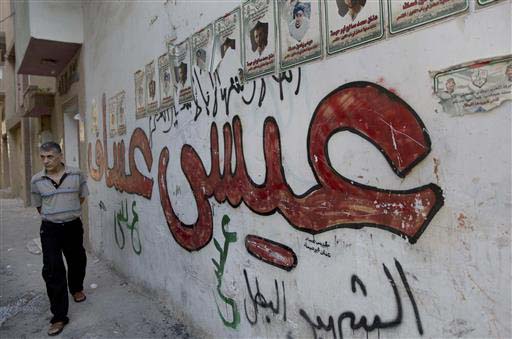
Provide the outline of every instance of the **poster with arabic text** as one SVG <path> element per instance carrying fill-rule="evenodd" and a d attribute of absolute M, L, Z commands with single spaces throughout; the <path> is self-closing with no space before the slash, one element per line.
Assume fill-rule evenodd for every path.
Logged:
<path fill-rule="evenodd" d="M 321 6 L 319 0 L 302 0 L 298 1 L 280 0 L 276 2 L 277 7 L 279 31 L 278 39 L 279 45 L 279 62 L 280 70 L 282 71 L 307 62 L 321 58 L 323 50 L 321 23 Z"/>
<path fill-rule="evenodd" d="M 192 52 L 192 65 L 200 69 L 200 70 L 209 72 L 211 71 L 212 63 L 211 59 L 212 55 L 213 43 L 213 25 L 208 25 L 200 31 L 193 34 L 191 38 Z"/>
<path fill-rule="evenodd" d="M 242 65 L 241 30 L 241 22 L 240 20 L 241 12 L 239 7 L 214 22 L 214 44 L 212 62 L 212 72 L 216 70 L 221 63 L 226 59 L 230 63 L 236 65 L 234 66 L 237 70 Z"/>
<path fill-rule="evenodd" d="M 159 85 L 160 93 L 160 108 L 163 109 L 174 105 L 174 83 L 172 74 L 172 70 L 170 64 L 169 54 L 165 53 L 158 58 L 159 79 L 160 87 Z"/>
<path fill-rule="evenodd" d="M 508 100 L 512 100 L 512 55 L 502 57 L 480 60 L 451 67 L 448 69 L 433 73 L 434 85 L 434 92 L 438 99 L 443 112 L 453 116 L 458 116 L 470 113 L 478 113 L 487 112 L 499 106 L 504 102 Z"/>
<path fill-rule="evenodd" d="M 117 133 L 118 135 L 122 135 L 126 134 L 126 119 L 124 101 L 125 95 L 125 91 L 121 91 L 115 96 L 116 100 L 116 105 L 117 127 Z"/>
<path fill-rule="evenodd" d="M 191 67 L 190 46 L 189 38 L 176 46 L 170 46 L 171 50 L 170 52 L 172 56 L 173 67 L 178 98 L 178 104 L 184 104 L 193 100 L 192 79 Z"/>
<path fill-rule="evenodd" d="M 442 19 L 447 17 L 467 11 L 469 7 L 469 0 L 409 0 L 405 1 L 401 0 L 388 0 L 388 14 L 389 30 L 392 35 L 410 29 Z"/>
<path fill-rule="evenodd" d="M 156 70 L 156 65 L 154 60 L 153 60 L 145 66 L 146 88 L 146 114 L 150 114 L 155 113 L 158 109 L 159 102 L 158 97 L 158 93 L 157 86 L 158 86 Z"/>
<path fill-rule="evenodd" d="M 139 70 L 134 74 L 135 86 L 135 105 L 136 119 L 144 118 L 145 114 L 145 85 L 144 70 Z"/>
<path fill-rule="evenodd" d="M 91 118 L 91 132 L 93 136 L 98 137 L 99 133 L 98 124 L 98 113 L 97 104 L 95 99 L 92 99 Z"/>
<path fill-rule="evenodd" d="M 383 7 L 382 0 L 374 0 L 370 1 L 364 0 L 357 0 L 349 1 L 350 5 L 344 0 L 338 0 L 334 1 L 325 1 L 325 8 L 326 40 L 327 53 L 330 55 L 380 39 L 384 36 L 384 30 Z"/>
<path fill-rule="evenodd" d="M 242 4 L 242 21 L 244 40 L 244 80 L 249 80 L 275 72 L 276 59 L 275 36 L 276 34 L 274 13 L 274 1 L 270 0 L 249 0 Z"/>
<path fill-rule="evenodd" d="M 109 135 L 110 137 L 114 137 L 116 135 L 117 131 L 117 103 L 116 96 L 113 96 L 108 99 L 107 107 L 108 111 L 109 119 Z"/>

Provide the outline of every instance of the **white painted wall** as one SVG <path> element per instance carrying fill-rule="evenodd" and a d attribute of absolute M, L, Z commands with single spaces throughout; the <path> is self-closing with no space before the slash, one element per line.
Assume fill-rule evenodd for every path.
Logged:
<path fill-rule="evenodd" d="M 511 1 L 505 1 L 484 9 L 476 10 L 472 4 L 470 13 L 405 34 L 390 38 L 301 68 L 302 76 L 299 95 L 294 95 L 297 71 L 291 84 L 284 84 L 284 100 L 280 101 L 278 84 L 266 77 L 266 95 L 262 106 L 243 104 L 239 96 L 232 94 L 230 116 L 226 117 L 219 94 L 219 114 L 214 118 L 203 113 L 194 121 L 195 107 L 180 111 L 177 117 L 178 125 L 163 133 L 171 125 L 160 122 L 152 136 L 153 165 L 149 173 L 139 152 L 135 153 L 139 171 L 155 179 L 151 200 L 106 188 L 104 176 L 101 182 L 90 180 L 89 225 L 93 248 L 126 275 L 159 293 L 174 311 L 182 314 L 191 324 L 216 337 L 312 337 L 313 331 L 299 312 L 302 308 L 314 321 L 318 315 L 326 324 L 331 314 L 335 322 L 343 312 L 353 311 L 358 319 L 364 315 L 372 322 L 377 313 L 384 322 L 392 319 L 397 311 L 392 288 L 383 270 L 385 264 L 397 283 L 403 306 L 403 320 L 396 326 L 378 331 L 350 330 L 347 319 L 343 323 L 343 335 L 359 338 L 419 337 L 414 313 L 394 263 L 395 258 L 401 263 L 418 306 L 425 337 L 511 337 L 511 299 L 510 279 L 511 247 L 511 101 L 488 113 L 451 117 L 442 112 L 432 92 L 432 81 L 427 73 L 467 61 L 511 53 Z M 306 144 L 309 122 L 319 101 L 340 85 L 359 80 L 374 82 L 392 90 L 414 109 L 427 128 L 432 142 L 432 152 L 403 179 L 397 177 L 379 152 L 367 142 L 349 133 L 335 133 L 328 145 L 332 166 L 346 177 L 363 184 L 385 189 L 403 190 L 431 183 L 437 183 L 444 191 L 445 203 L 416 244 L 411 244 L 388 232 L 374 228 L 332 230 L 315 236 L 316 241 L 329 243 L 330 258 L 309 251 L 303 246 L 309 234 L 297 231 L 279 214 L 264 216 L 253 213 L 243 204 L 237 208 L 210 200 L 214 210 L 212 236 L 224 245 L 221 223 L 223 214 L 230 216 L 229 231 L 237 233 L 238 240 L 230 245 L 222 282 L 222 292 L 236 302 L 241 319 L 237 329 L 225 328 L 217 312 L 217 305 L 224 305 L 218 296 L 212 258 L 220 260 L 212 239 L 201 251 L 189 252 L 180 247 L 168 230 L 161 205 L 157 182 L 158 161 L 161 150 L 168 146 L 170 156 L 167 180 L 174 211 L 184 223 L 193 223 L 197 216 L 196 204 L 179 162 L 182 145 L 189 144 L 195 149 L 208 171 L 210 167 L 210 126 L 214 120 L 219 128 L 236 114 L 240 117 L 244 130 L 244 148 L 249 175 L 259 184 L 264 181 L 265 167 L 262 147 L 263 123 L 266 117 L 274 116 L 280 128 L 283 165 L 286 178 L 295 193 L 302 194 L 317 183 L 307 160 Z M 165 52 L 165 37 L 176 35 L 180 41 L 237 6 L 237 2 L 164 2 L 84 3 L 84 58 L 87 111 L 86 121 L 88 142 L 94 147 L 96 136 L 91 134 L 91 112 L 93 99 L 98 103 L 101 141 L 101 95 L 106 92 L 107 98 L 122 90 L 126 90 L 127 135 L 108 139 L 109 166 L 112 166 L 112 144 L 124 140 L 127 149 L 132 131 L 138 126 L 150 134 L 150 118 L 135 120 L 133 72 Z M 298 266 L 289 272 L 268 265 L 249 255 L 243 243 L 247 234 L 255 234 L 287 245 L 297 253 Z M 121 250 L 116 243 L 114 215 L 125 200 L 130 208 L 135 200 L 142 251 L 139 256 L 133 251 L 130 231 L 124 227 L 125 245 Z M 256 293 L 255 278 L 266 301 L 276 301 L 274 281 L 278 283 L 281 302 L 278 314 L 259 306 L 258 323 L 251 325 L 244 312 L 244 302 L 252 321 L 254 311 L 244 277 L 244 269 L 248 275 L 252 293 Z M 367 295 L 351 291 L 350 278 L 355 273 L 366 285 Z M 237 68 L 226 64 L 219 71 L 224 86 Z M 281 283 L 286 289 L 286 318 L 284 322 Z M 250 97 L 253 85 L 249 83 L 243 93 L 245 98 Z M 220 311 L 229 318 L 228 309 L 222 306 Z M 319 337 L 333 335 L 319 330 Z M 439 161 L 436 178 L 434 158 Z M 258 79 L 256 99 L 261 88 Z M 223 142 L 220 137 L 221 160 Z"/>

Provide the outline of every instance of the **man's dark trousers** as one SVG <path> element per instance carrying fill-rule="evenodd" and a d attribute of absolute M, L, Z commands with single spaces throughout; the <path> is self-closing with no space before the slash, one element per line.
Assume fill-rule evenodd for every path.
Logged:
<path fill-rule="evenodd" d="M 81 220 L 79 218 L 65 223 L 56 223 L 44 221 L 42 223 L 40 232 L 43 255 L 43 267 L 42 274 L 46 284 L 47 292 L 50 300 L 52 316 L 51 323 L 62 321 L 67 322 L 68 304 L 67 285 L 69 285 L 69 292 L 72 294 L 83 290 L 83 281 L 85 276 L 86 262 L 86 254 L 83 245 L 83 228 Z M 65 256 L 68 268 L 67 281 L 66 280 L 66 271 L 63 260 L 62 253 Z"/>

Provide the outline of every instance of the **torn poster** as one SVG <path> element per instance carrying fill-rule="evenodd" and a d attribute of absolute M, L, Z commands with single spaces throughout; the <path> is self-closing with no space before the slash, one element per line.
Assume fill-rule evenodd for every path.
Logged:
<path fill-rule="evenodd" d="M 191 38 L 192 50 L 192 64 L 200 69 L 200 70 L 210 72 L 212 66 L 211 62 L 213 43 L 213 29 L 212 25 L 208 25 L 200 31 L 193 34 Z"/>
<path fill-rule="evenodd" d="M 438 99 L 443 111 L 453 116 L 458 116 L 471 113 L 487 112 L 499 106 L 505 101 L 512 100 L 512 54 L 508 56 L 479 60 L 451 67 L 447 69 L 437 72 L 431 72 L 434 82 L 434 92 Z"/>
<path fill-rule="evenodd" d="M 236 68 L 239 68 L 242 64 L 241 58 L 242 54 L 241 43 L 240 14 L 240 9 L 239 7 L 234 10 L 223 17 L 216 20 L 214 24 L 214 47 L 212 65 L 212 73 L 216 70 L 221 62 L 226 58 L 227 59 L 232 56 L 235 60 Z"/>
<path fill-rule="evenodd" d="M 190 64 L 191 60 L 190 53 L 190 45 L 189 38 L 181 43 L 175 46 L 171 46 L 170 52 L 172 56 L 173 65 L 175 77 L 176 88 L 178 95 L 178 104 L 184 104 L 192 101 L 193 97 L 193 92 L 191 84 L 192 76 Z"/>
<path fill-rule="evenodd" d="M 146 86 L 146 114 L 148 115 L 157 112 L 159 103 L 158 97 L 156 67 L 155 61 L 153 60 L 145 66 Z"/>
<path fill-rule="evenodd" d="M 242 4 L 242 13 L 244 41 L 244 81 L 249 80 L 275 72 L 275 51 L 275 31 L 274 8 L 274 2 L 270 0 L 249 0 Z"/>

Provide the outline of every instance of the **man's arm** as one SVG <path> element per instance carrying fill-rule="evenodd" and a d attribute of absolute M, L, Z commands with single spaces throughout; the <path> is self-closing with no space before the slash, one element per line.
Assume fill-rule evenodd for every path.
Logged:
<path fill-rule="evenodd" d="M 36 184 L 32 179 L 31 182 L 31 206 L 36 207 L 39 214 L 41 214 L 41 210 L 42 202 L 41 196 L 38 188 Z"/>
<path fill-rule="evenodd" d="M 89 195 L 89 191 L 87 185 L 87 177 L 84 173 L 80 172 L 80 181 L 79 194 L 79 198 L 80 204 L 84 204 L 83 203 L 88 195 Z"/>

